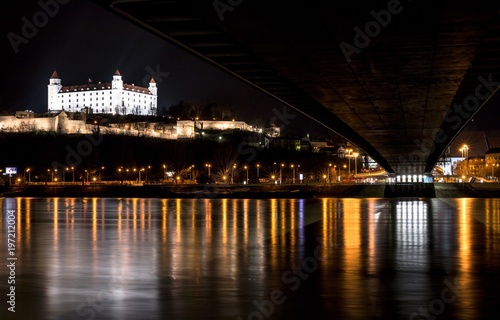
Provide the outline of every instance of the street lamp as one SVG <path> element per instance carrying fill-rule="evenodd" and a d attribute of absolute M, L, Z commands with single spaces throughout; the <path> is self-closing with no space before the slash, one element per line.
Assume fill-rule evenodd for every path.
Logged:
<path fill-rule="evenodd" d="M 244 184 L 248 184 L 249 177 L 248 176 L 248 166 L 246 165 L 245 164 L 244 168 L 246 171 L 246 183 Z"/>
<path fill-rule="evenodd" d="M 295 168 L 293 164 L 291 164 L 292 172 L 293 176 L 292 177 L 292 183 L 295 184 Z"/>
<path fill-rule="evenodd" d="M 466 170 L 465 171 L 466 175 L 468 175 L 468 156 L 469 146 L 465 144 L 464 144 L 461 149 L 459 149 L 462 153 L 462 157 L 464 162 L 465 161 Z"/>
<path fill-rule="evenodd" d="M 146 169 L 142 168 L 139 170 L 138 171 L 139 185 L 141 182 L 141 171 L 146 171 L 144 170 Z M 147 177 L 147 172 L 146 175 Z"/>
<path fill-rule="evenodd" d="M 31 183 L 31 170 L 32 169 L 28 168 L 24 171 L 27 172 L 28 172 L 28 183 Z"/>
<path fill-rule="evenodd" d="M 211 166 L 211 164 L 205 164 L 205 165 L 208 169 L 208 175 L 210 181 L 211 174 L 211 170 L 210 172 Z"/>
<path fill-rule="evenodd" d="M 166 173 L 166 166 L 167 165 L 163 164 L 164 176 L 164 182 L 165 182 L 167 178 Z"/>
<path fill-rule="evenodd" d="M 327 175 L 327 183 L 331 182 L 330 181 L 330 172 L 332 164 L 330 163 L 328 164 Z"/>
<path fill-rule="evenodd" d="M 356 152 L 354 153 L 353 154 L 353 155 L 355 163 L 355 175 L 357 175 L 357 158 L 359 155 L 360 154 Z"/>
<path fill-rule="evenodd" d="M 72 172 L 72 176 L 73 184 L 75 182 L 74 167 L 72 166 L 71 168 Z"/>
<path fill-rule="evenodd" d="M 280 167 L 280 184 L 282 184 L 282 168 L 284 167 L 284 163 L 282 163 Z"/>
<path fill-rule="evenodd" d="M 191 165 L 190 168 L 190 179 L 193 184 L 194 179 L 193 178 L 193 169 L 195 166 L 196 165 Z"/>
<path fill-rule="evenodd" d="M 123 171 L 121 167 L 117 169 L 119 170 L 118 171 L 120 176 L 120 180 L 121 182 L 119 183 L 123 184 L 123 174 L 122 170 Z"/>
<path fill-rule="evenodd" d="M 259 172 L 260 164 L 258 164 L 256 165 L 257 171 L 257 179 L 259 179 Z"/>
<path fill-rule="evenodd" d="M 354 150 L 350 149 L 348 149 L 346 150 L 348 154 L 347 153 L 348 161 L 348 176 L 350 176 L 350 171 L 351 169 L 350 165 L 351 157 L 351 152 Z"/>
<path fill-rule="evenodd" d="M 492 163 L 491 166 L 491 179 L 493 180 L 495 177 L 494 173 L 495 167 L 496 165 L 498 168 L 499 164 L 496 164 Z M 486 167 L 490 166 L 488 165 L 490 164 L 486 164 Z"/>
<path fill-rule="evenodd" d="M 231 184 L 234 184 L 234 169 L 236 169 L 236 164 L 233 164 L 233 165 L 231 169 Z"/>

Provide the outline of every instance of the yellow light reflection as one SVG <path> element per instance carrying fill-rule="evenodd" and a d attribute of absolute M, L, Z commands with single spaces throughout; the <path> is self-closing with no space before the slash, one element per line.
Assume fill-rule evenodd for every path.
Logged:
<path fill-rule="evenodd" d="M 500 249 L 500 199 L 485 199 L 485 208 L 486 242 L 486 248 L 488 252 L 493 253 Z"/>
<path fill-rule="evenodd" d="M 276 199 L 271 199 L 270 202 L 271 225 L 271 237 L 272 249 L 274 249 L 277 241 L 277 227 L 278 229 L 277 222 L 277 213 L 276 206 L 277 208 L 277 203 Z"/>
<path fill-rule="evenodd" d="M 53 214 L 54 234 L 54 248 L 56 251 L 58 244 L 58 206 L 59 200 L 58 198 L 54 198 L 53 200 L 52 198 L 53 206 Z"/>
<path fill-rule="evenodd" d="M 167 211 L 167 201 L 166 199 L 162 199 L 161 201 L 162 213 L 162 228 L 161 226 L 162 234 L 162 242 L 165 243 L 167 242 L 167 226 L 168 222 Z"/>
<path fill-rule="evenodd" d="M 223 249 L 225 250 L 227 242 L 227 209 L 228 211 L 227 205 L 228 207 L 227 199 L 222 199 L 222 231 L 221 229 L 222 235 L 222 239 Z M 222 253 L 225 255 L 225 252 Z"/>
<path fill-rule="evenodd" d="M 462 198 L 460 201 L 459 211 L 460 209 L 459 218 L 459 244 L 460 268 L 462 272 L 466 273 L 470 272 L 471 265 L 470 256 L 471 258 L 470 245 L 471 241 L 470 234 L 471 233 L 468 212 L 468 208 L 470 199 L 466 198 Z"/>

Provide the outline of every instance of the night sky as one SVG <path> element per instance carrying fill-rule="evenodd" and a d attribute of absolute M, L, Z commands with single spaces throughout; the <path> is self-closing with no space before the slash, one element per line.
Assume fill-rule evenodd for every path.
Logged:
<path fill-rule="evenodd" d="M 239 118 L 250 123 L 261 122 L 274 116 L 273 109 L 282 111 L 283 105 L 234 78 L 114 14 L 86 0 L 66 0 L 67 4 L 62 5 L 46 20 L 41 19 L 36 30 L 26 28 L 26 21 L 33 22 L 33 17 L 40 17 L 41 7 L 37 1 L 12 1 L 2 11 L 1 25 L 3 34 L 2 49 L 3 62 L 1 82 L 0 112 L 30 109 L 39 113 L 47 111 L 47 84 L 51 74 L 56 68 L 63 85 L 84 84 L 90 79 L 94 82 L 110 82 L 115 69 L 119 69 L 125 82 L 140 85 L 148 85 L 144 80 L 155 74 L 159 90 L 158 108 L 168 107 L 181 101 L 197 100 L 225 105 L 236 111 Z M 486 127 L 492 146 L 500 146 L 498 126 L 500 118 L 495 110 L 498 106 L 491 106 L 479 115 L 471 126 L 456 139 L 452 152 L 456 151 L 455 144 L 464 142 L 477 145 L 471 149 L 471 155 L 485 151 L 483 132 Z M 324 137 L 330 134 L 326 129 L 299 115 L 284 129 L 293 134 L 310 134 Z M 12 37 L 23 37 L 25 43 L 11 44 Z"/>

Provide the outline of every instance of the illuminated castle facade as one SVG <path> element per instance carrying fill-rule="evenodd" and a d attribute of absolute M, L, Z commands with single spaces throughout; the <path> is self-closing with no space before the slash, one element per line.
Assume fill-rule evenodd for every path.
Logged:
<path fill-rule="evenodd" d="M 157 115 L 157 89 L 155 80 L 151 78 L 148 88 L 134 85 L 123 82 L 120 72 L 117 70 L 113 76 L 112 82 L 94 84 L 89 80 L 89 84 L 78 85 L 63 86 L 61 80 L 55 70 L 49 80 L 48 91 L 48 113 L 56 113 L 61 111 L 76 112 L 86 112 L 95 114 L 144 115 Z"/>

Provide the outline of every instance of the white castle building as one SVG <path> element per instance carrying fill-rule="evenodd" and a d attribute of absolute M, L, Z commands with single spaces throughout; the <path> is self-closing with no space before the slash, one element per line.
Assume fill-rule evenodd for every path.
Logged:
<path fill-rule="evenodd" d="M 155 79 L 151 78 L 148 88 L 122 82 L 122 77 L 118 69 L 113 76 L 112 82 L 94 84 L 90 82 L 88 84 L 80 85 L 63 86 L 59 77 L 56 71 L 54 71 L 49 81 L 48 90 L 48 113 L 54 113 L 63 111 L 76 112 L 85 112 L 97 114 L 115 114 L 126 115 L 130 114 L 139 115 L 157 115 L 157 89 Z"/>

